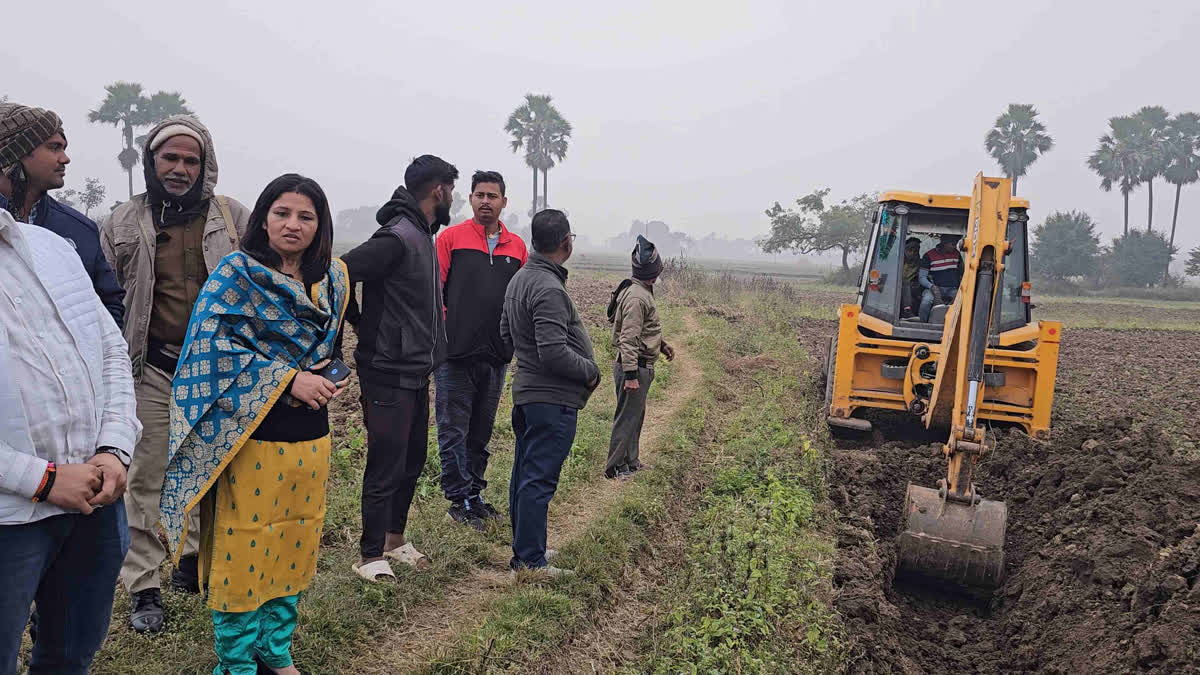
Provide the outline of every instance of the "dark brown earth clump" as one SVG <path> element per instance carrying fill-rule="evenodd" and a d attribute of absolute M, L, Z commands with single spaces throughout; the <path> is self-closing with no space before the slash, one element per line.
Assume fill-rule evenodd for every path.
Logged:
<path fill-rule="evenodd" d="M 905 485 L 910 481 L 931 487 L 944 471 L 939 446 L 892 443 L 875 450 L 846 449 L 835 453 L 834 483 L 845 488 L 834 501 L 840 512 L 837 610 L 844 616 L 852 653 L 851 672 L 1177 672 L 1195 669 L 1200 653 L 1200 538 L 1200 462 L 1174 456 L 1166 439 L 1154 428 L 1134 429 L 1127 418 L 1070 428 L 1050 444 L 1037 444 L 1019 432 L 1002 433 L 997 454 L 983 468 L 977 484 L 985 496 L 1003 497 L 1009 508 L 1006 580 L 989 602 L 979 602 L 953 591 L 891 584 L 896 558 L 892 539 L 899 530 Z"/>

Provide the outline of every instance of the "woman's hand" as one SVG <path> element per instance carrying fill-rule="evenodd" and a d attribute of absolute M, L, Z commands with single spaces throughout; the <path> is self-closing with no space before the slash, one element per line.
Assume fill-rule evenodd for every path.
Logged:
<path fill-rule="evenodd" d="M 301 371 L 295 376 L 290 389 L 290 394 L 297 400 L 315 410 L 325 406 L 334 398 L 339 395 L 346 380 L 336 385 L 312 371 L 318 371 L 328 364 L 329 360 L 324 360 L 311 366 L 311 371 Z"/>

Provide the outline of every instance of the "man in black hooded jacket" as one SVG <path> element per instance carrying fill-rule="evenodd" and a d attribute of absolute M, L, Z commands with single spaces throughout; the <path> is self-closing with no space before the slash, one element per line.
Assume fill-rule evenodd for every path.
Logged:
<path fill-rule="evenodd" d="M 342 257 L 353 283 L 363 281 L 362 310 L 356 324 L 359 340 L 355 356 L 361 387 L 368 448 L 361 503 L 363 530 L 360 542 L 360 562 L 354 565 L 355 572 L 369 580 L 383 580 L 392 575 L 387 559 L 423 568 L 429 560 L 404 538 L 407 516 L 426 457 L 429 411 L 429 377 L 446 358 L 446 342 L 440 273 L 433 237 L 440 227 L 449 223 L 453 189 L 459 173 L 454 166 L 435 156 L 424 155 L 413 160 L 405 173 L 405 187 L 399 187 L 376 215 L 381 227 L 371 238 Z"/>

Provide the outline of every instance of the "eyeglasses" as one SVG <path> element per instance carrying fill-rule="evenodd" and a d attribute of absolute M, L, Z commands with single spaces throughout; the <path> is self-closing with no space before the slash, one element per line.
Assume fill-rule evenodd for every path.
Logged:
<path fill-rule="evenodd" d="M 568 233 L 567 237 L 571 239 L 573 241 L 576 239 L 577 235 L 576 233 Z"/>

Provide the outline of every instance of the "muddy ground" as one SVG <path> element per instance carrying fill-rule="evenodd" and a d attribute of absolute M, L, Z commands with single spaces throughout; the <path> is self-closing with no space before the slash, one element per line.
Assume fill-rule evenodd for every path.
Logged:
<path fill-rule="evenodd" d="M 1200 665 L 1200 465 L 1195 424 L 1200 403 L 1200 332 L 1073 330 L 1064 335 L 1051 440 L 1040 444 L 1013 430 L 999 433 L 997 452 L 982 466 L 977 483 L 982 494 L 1007 502 L 1006 581 L 989 599 L 978 600 L 950 591 L 894 582 L 896 536 L 907 482 L 933 487 L 944 472 L 938 437 L 897 419 L 886 420 L 886 434 L 836 442 L 830 475 L 832 500 L 839 513 L 839 558 L 835 574 L 836 606 L 843 618 L 851 654 L 849 670 L 856 673 L 1041 672 L 1056 673 L 1199 672 Z M 797 325 L 801 341 L 820 357 L 834 323 L 808 320 Z"/>

